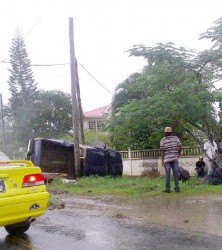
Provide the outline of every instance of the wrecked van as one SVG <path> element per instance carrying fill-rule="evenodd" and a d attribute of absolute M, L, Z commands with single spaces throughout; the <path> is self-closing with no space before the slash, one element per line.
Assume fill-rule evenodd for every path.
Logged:
<path fill-rule="evenodd" d="M 35 165 L 40 167 L 44 173 L 64 173 L 71 177 L 72 169 L 73 164 L 74 166 L 74 144 L 71 142 L 63 140 L 40 138 L 37 138 L 29 140 L 27 155 L 27 159 L 31 160 Z M 101 176 L 108 175 L 117 176 L 121 176 L 123 171 L 123 165 L 121 156 L 119 152 L 115 150 L 111 149 L 106 149 L 84 145 L 80 145 L 80 154 L 81 176 L 97 175 Z"/>

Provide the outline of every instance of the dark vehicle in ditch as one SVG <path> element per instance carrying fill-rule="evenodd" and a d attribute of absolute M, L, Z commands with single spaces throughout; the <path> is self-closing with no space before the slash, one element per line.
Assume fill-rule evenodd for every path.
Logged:
<path fill-rule="evenodd" d="M 71 177 L 72 166 L 74 165 L 74 144 L 71 142 L 63 140 L 41 138 L 37 138 L 29 140 L 27 156 L 27 159 L 31 160 L 35 165 L 40 167 L 44 173 L 64 173 Z M 121 156 L 119 152 L 115 150 L 107 148 L 105 149 L 96 147 L 92 147 L 87 145 L 80 145 L 80 156 L 81 172 L 81 176 L 98 175 L 102 176 L 106 175 L 117 176 L 121 176 L 123 171 L 123 165 Z"/>

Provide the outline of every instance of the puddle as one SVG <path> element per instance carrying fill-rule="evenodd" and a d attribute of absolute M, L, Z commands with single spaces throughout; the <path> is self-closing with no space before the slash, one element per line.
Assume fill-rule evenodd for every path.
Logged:
<path fill-rule="evenodd" d="M 132 214 L 140 219 L 150 222 L 163 225 L 167 225 L 190 230 L 197 231 L 205 232 L 211 234 L 222 236 L 222 196 L 218 195 L 209 195 L 207 196 L 192 196 L 186 197 L 182 196 L 172 197 L 158 197 L 148 198 L 144 200 L 139 199 L 126 198 L 121 201 L 119 201 L 122 205 L 122 213 L 126 216 Z"/>
<path fill-rule="evenodd" d="M 222 195 L 201 195 L 195 196 L 171 195 L 167 194 L 160 197 L 139 198 L 131 197 L 109 196 L 87 197 L 80 197 L 65 195 L 59 196 L 65 202 L 66 212 L 71 212 L 76 210 L 74 209 L 87 210 L 94 210 L 97 214 L 108 213 L 113 218 L 117 218 L 128 219 L 133 218 L 145 222 L 171 226 L 178 228 L 202 232 L 222 236 Z"/>

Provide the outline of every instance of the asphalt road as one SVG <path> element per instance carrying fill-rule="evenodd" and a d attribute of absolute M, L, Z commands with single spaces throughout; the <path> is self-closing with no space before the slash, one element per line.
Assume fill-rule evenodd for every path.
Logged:
<path fill-rule="evenodd" d="M 179 222 L 177 226 L 171 226 L 168 219 L 166 224 L 159 222 L 157 223 L 150 219 L 156 216 L 153 210 L 154 207 L 157 212 L 162 204 L 159 200 L 152 200 L 152 207 L 146 201 L 147 207 L 144 207 L 144 201 L 140 204 L 138 201 L 122 200 L 117 197 L 112 197 L 108 196 L 91 198 L 89 197 L 82 198 L 82 197 L 69 196 L 64 194 L 58 196 L 66 206 L 60 209 L 57 208 L 49 210 L 41 217 L 34 222 L 28 232 L 21 236 L 8 235 L 4 230 L 4 228 L 0 228 L 0 249 L 17 249 L 21 250 L 25 249 L 48 250 L 79 250 L 127 250 L 162 249 L 166 250 L 179 249 L 216 249 L 222 249 L 222 242 L 221 231 L 216 234 L 208 233 L 204 230 L 189 229 L 189 220 L 181 219 L 186 228 L 181 228 Z M 172 197 L 167 197 L 167 200 L 177 200 L 181 198 L 174 196 Z M 163 204 L 167 204 L 166 211 L 170 209 L 169 202 L 163 202 Z M 210 205 L 211 211 L 215 212 Z M 205 208 L 207 203 L 203 203 Z M 175 202 L 171 204 L 179 204 Z M 192 204 L 192 202 L 186 204 Z"/>

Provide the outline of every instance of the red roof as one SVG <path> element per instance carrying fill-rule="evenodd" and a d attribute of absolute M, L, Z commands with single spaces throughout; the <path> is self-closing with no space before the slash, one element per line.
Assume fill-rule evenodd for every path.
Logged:
<path fill-rule="evenodd" d="M 84 112 L 84 117 L 89 118 L 96 117 L 98 118 L 106 116 L 108 114 L 108 110 L 110 106 L 110 105 L 107 106 L 95 109 L 90 111 Z"/>

